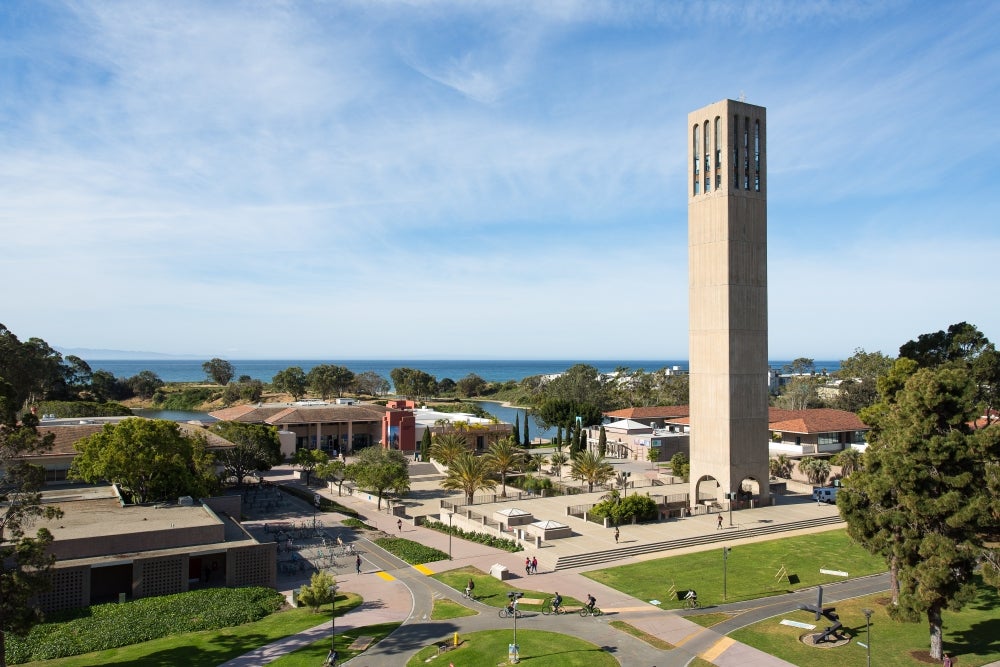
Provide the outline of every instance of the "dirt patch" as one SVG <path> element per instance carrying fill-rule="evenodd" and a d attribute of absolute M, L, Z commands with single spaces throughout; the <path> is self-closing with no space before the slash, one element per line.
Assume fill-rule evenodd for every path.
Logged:
<path fill-rule="evenodd" d="M 931 657 L 928 650 L 914 650 L 909 652 L 909 655 L 915 660 L 922 663 L 935 664 L 939 664 L 941 661 Z"/>

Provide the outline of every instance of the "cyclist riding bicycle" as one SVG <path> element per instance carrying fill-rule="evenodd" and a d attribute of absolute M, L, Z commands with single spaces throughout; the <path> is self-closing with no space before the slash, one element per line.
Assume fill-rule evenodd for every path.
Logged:
<path fill-rule="evenodd" d="M 470 578 L 465 589 L 465 593 L 466 597 L 471 598 L 475 587 L 474 581 Z"/>
<path fill-rule="evenodd" d="M 552 611 L 558 613 L 560 607 L 562 603 L 562 598 L 557 591 L 552 600 Z"/>
<path fill-rule="evenodd" d="M 697 605 L 697 594 L 694 589 L 690 589 L 686 594 L 685 599 L 688 603 L 692 607 Z"/>
<path fill-rule="evenodd" d="M 587 601 L 586 606 L 588 610 L 592 613 L 596 604 L 596 600 L 593 596 L 588 593 L 587 596 Z"/>

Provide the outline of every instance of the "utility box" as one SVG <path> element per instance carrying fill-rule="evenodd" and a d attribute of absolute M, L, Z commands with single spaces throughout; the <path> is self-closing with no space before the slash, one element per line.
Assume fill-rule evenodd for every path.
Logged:
<path fill-rule="evenodd" d="M 510 579 L 511 575 L 508 568 L 500 564 L 495 564 L 490 568 L 489 575 L 502 581 Z"/>

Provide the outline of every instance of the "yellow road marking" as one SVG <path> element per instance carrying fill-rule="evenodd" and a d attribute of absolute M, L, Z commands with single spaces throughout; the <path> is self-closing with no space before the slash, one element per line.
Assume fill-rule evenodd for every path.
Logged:
<path fill-rule="evenodd" d="M 413 565 L 414 569 L 415 569 L 425 575 L 429 576 L 435 574 L 432 570 L 425 566 L 421 564 Z"/>
<path fill-rule="evenodd" d="M 707 651 L 699 656 L 710 662 L 712 662 L 726 650 L 735 643 L 735 640 L 729 637 L 723 637 Z"/>
<path fill-rule="evenodd" d="M 706 628 L 699 628 L 689 634 L 673 644 L 676 646 L 681 646 L 694 637 L 700 634 L 706 630 Z"/>
<path fill-rule="evenodd" d="M 377 576 L 387 581 L 394 581 L 395 577 L 385 572 L 381 571 L 377 572 L 376 571 Z"/>

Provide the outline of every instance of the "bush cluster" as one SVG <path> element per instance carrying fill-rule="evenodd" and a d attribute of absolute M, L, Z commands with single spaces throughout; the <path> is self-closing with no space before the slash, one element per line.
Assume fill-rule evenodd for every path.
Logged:
<path fill-rule="evenodd" d="M 403 538 L 385 537 L 374 540 L 377 545 L 411 565 L 450 559 L 449 555 L 437 549 Z"/>
<path fill-rule="evenodd" d="M 192 411 L 214 398 L 217 392 L 209 388 L 195 387 L 190 387 L 175 393 L 169 393 L 158 389 L 153 396 L 153 403 L 157 408 L 165 410 Z"/>
<path fill-rule="evenodd" d="M 470 531 L 466 531 L 459 527 L 451 526 L 442 522 L 431 520 L 427 520 L 422 525 L 428 528 L 464 539 L 510 552 L 517 552 L 523 550 L 523 546 L 513 539 L 497 536 L 486 533 Z"/>
<path fill-rule="evenodd" d="M 355 517 L 349 517 L 341 521 L 342 525 L 357 529 L 371 530 L 375 529 L 367 524 Z"/>
<path fill-rule="evenodd" d="M 36 626 L 24 637 L 6 634 L 7 663 L 14 664 L 50 659 L 121 647 L 180 633 L 224 628 L 256 621 L 280 609 L 284 602 L 284 595 L 269 588 L 252 587 L 248 588 L 213 588 L 165 596 L 145 598 L 129 602 L 97 605 L 84 609 L 50 615 L 48 622 Z"/>
<path fill-rule="evenodd" d="M 631 522 L 633 517 L 640 521 L 646 521 L 656 519 L 658 510 L 655 502 L 647 495 L 634 494 L 621 499 L 610 499 L 597 504 L 589 512 L 590 516 L 606 517 L 616 524 Z"/>
<path fill-rule="evenodd" d="M 547 491 L 551 491 L 553 488 L 552 480 L 546 477 L 538 477 L 529 473 L 521 477 L 515 477 L 511 479 L 509 483 L 520 488 L 525 491 L 534 492 Z"/>
<path fill-rule="evenodd" d="M 100 403 L 93 401 L 43 401 L 38 404 L 40 414 L 52 414 L 59 418 L 76 418 L 118 416 L 133 416 L 132 412 L 128 407 L 114 402 Z"/>

